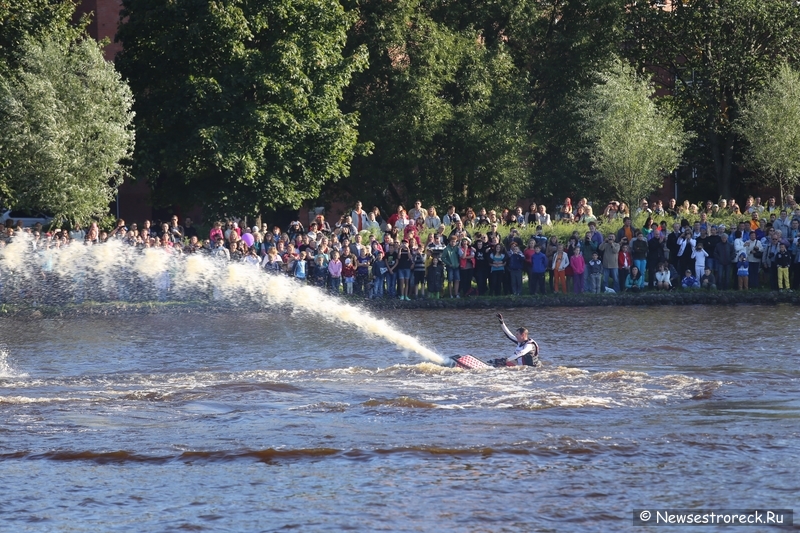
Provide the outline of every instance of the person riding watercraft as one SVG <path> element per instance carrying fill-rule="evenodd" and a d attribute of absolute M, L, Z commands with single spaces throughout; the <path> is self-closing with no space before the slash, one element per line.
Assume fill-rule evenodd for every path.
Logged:
<path fill-rule="evenodd" d="M 539 345 L 532 339 L 528 337 L 528 330 L 523 327 L 517 328 L 513 334 L 504 323 L 502 314 L 498 313 L 497 317 L 501 325 L 503 332 L 509 340 L 515 342 L 517 346 L 512 357 L 507 359 L 495 359 L 488 362 L 496 366 L 530 366 L 537 367 L 542 366 L 539 357 Z"/>

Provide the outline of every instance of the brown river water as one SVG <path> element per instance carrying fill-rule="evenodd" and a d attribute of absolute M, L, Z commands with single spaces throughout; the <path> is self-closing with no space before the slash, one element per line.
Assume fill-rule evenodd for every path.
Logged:
<path fill-rule="evenodd" d="M 192 314 L 0 321 L 0 531 L 293 531 L 494 532 L 633 530 L 632 511 L 641 508 L 792 508 L 799 498 L 800 346 L 795 336 L 800 310 L 790 306 L 698 307 L 386 311 L 393 332 L 410 334 L 440 356 L 469 353 L 484 359 L 511 354 L 514 346 L 502 336 L 493 314 L 501 310 L 510 326 L 526 325 L 541 345 L 544 368 L 476 371 L 445 368 L 422 358 L 422 351 L 396 347 L 408 341 L 323 318 L 308 311 L 241 314 Z"/>

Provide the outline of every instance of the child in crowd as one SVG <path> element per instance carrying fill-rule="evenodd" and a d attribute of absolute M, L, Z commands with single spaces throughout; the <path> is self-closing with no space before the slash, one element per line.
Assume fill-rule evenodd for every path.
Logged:
<path fill-rule="evenodd" d="M 388 269 L 384 257 L 384 252 L 380 249 L 375 250 L 375 258 L 372 264 L 372 272 L 373 276 L 372 289 L 372 298 L 382 298 L 384 294 L 384 282 L 386 273 Z"/>
<path fill-rule="evenodd" d="M 314 276 L 314 280 L 315 284 L 319 287 L 325 287 L 327 281 L 328 271 L 327 267 L 324 263 L 324 256 L 320 254 L 315 257 Z"/>
<path fill-rule="evenodd" d="M 344 278 L 345 288 L 346 288 L 345 293 L 349 295 L 353 294 L 353 287 L 355 279 L 356 269 L 352 262 L 351 258 L 346 258 L 344 264 L 342 268 L 342 277 Z"/>
<path fill-rule="evenodd" d="M 243 259 L 243 262 L 248 265 L 257 266 L 259 265 L 261 260 L 258 256 L 255 247 L 251 247 Z"/>
<path fill-rule="evenodd" d="M 670 273 L 667 262 L 663 262 L 659 264 L 658 269 L 655 275 L 656 283 L 656 290 L 668 290 L 672 289 L 672 286 L 670 278 Z"/>
<path fill-rule="evenodd" d="M 557 247 L 556 252 L 553 257 L 552 269 L 554 276 L 554 292 L 559 292 L 559 288 L 563 288 L 563 293 L 567 295 L 566 273 L 566 269 L 570 263 L 567 254 L 565 253 L 563 244 L 558 244 Z"/>
<path fill-rule="evenodd" d="M 583 284 L 583 277 L 586 266 L 582 251 L 580 247 L 576 246 L 573 250 L 573 255 L 570 261 L 570 266 L 572 267 L 573 275 L 573 292 L 577 294 L 582 293 L 584 289 Z"/>
<path fill-rule="evenodd" d="M 425 291 L 425 276 L 426 262 L 425 255 L 421 253 L 418 246 L 412 244 L 412 294 L 418 299 L 424 297 Z"/>
<path fill-rule="evenodd" d="M 338 251 L 334 250 L 331 254 L 330 260 L 328 264 L 328 271 L 330 278 L 330 290 L 335 294 L 339 294 L 341 285 L 342 264 L 339 258 L 340 256 Z"/>
<path fill-rule="evenodd" d="M 746 253 L 742 253 L 739 255 L 739 259 L 737 263 L 738 290 L 748 290 L 749 286 L 749 265 Z"/>
<path fill-rule="evenodd" d="M 427 281 L 428 298 L 439 299 L 443 289 L 444 271 L 444 266 L 437 255 L 434 255 L 431 260 L 430 266 L 428 266 L 426 275 Z"/>
<path fill-rule="evenodd" d="M 358 253 L 356 273 L 355 277 L 356 285 L 356 293 L 362 296 L 368 296 L 367 288 L 369 275 L 369 270 L 372 258 L 366 254 L 366 247 L 360 247 Z"/>
<path fill-rule="evenodd" d="M 703 244 L 698 242 L 692 252 L 691 257 L 695 262 L 695 270 L 696 276 L 699 280 L 704 275 L 706 259 L 710 255 L 704 249 Z"/>
<path fill-rule="evenodd" d="M 538 292 L 543 295 L 545 294 L 545 275 L 547 268 L 547 259 L 546 255 L 539 244 L 534 244 L 534 253 L 531 257 L 531 275 L 533 279 L 531 283 L 531 294 Z"/>
<path fill-rule="evenodd" d="M 307 255 L 305 251 L 300 252 L 298 260 L 295 262 L 292 275 L 298 280 L 305 283 L 307 276 Z"/>
<path fill-rule="evenodd" d="M 587 267 L 589 270 L 589 274 L 588 279 L 590 284 L 589 291 L 599 295 L 601 287 L 603 274 L 603 269 L 602 262 L 599 258 L 599 253 L 596 251 L 592 251 L 592 259 Z"/>
<path fill-rule="evenodd" d="M 701 288 L 708 290 L 716 289 L 716 282 L 715 277 L 711 270 L 710 266 L 706 266 L 704 270 L 704 274 L 700 280 L 700 284 Z"/>
<path fill-rule="evenodd" d="M 778 252 L 775 256 L 774 260 L 777 266 L 778 280 L 778 287 L 780 291 L 790 291 L 789 278 L 789 269 L 792 262 L 792 256 L 787 249 L 785 243 L 780 243 Z"/>
<path fill-rule="evenodd" d="M 685 272 L 685 275 L 682 281 L 682 287 L 685 289 L 695 289 L 700 287 L 699 282 L 697 278 L 693 276 L 692 270 L 687 269 Z"/>

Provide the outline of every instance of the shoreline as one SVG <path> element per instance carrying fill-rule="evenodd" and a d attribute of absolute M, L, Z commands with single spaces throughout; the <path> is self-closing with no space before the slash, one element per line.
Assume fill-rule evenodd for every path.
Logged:
<path fill-rule="evenodd" d="M 534 308 L 551 307 L 555 308 L 665 306 L 708 305 L 770 305 L 785 304 L 800 305 L 800 292 L 778 292 L 769 290 L 729 291 L 680 290 L 667 292 L 650 292 L 611 294 L 552 294 L 532 296 L 471 297 L 465 298 L 424 299 L 407 301 L 391 300 L 369 300 L 358 297 L 341 297 L 344 301 L 373 312 L 408 309 L 419 310 L 452 309 Z M 255 309 L 251 306 L 203 301 L 129 302 L 89 302 L 78 304 L 54 305 L 34 305 L 23 303 L 9 303 L 0 305 L 0 318 L 21 318 L 30 319 L 91 317 L 96 316 L 180 314 L 244 313 L 291 310 L 290 306 L 263 306 Z"/>

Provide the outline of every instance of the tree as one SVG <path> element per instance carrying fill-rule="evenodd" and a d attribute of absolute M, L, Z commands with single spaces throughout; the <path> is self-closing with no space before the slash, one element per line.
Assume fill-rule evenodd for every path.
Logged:
<path fill-rule="evenodd" d="M 782 61 L 796 61 L 800 52 L 800 7 L 795 0 L 648 0 L 631 3 L 629 12 L 630 44 L 624 52 L 641 66 L 663 74 L 656 77 L 664 91 L 670 95 L 667 101 L 696 134 L 690 163 L 702 175 L 708 175 L 723 198 L 731 196 L 734 186 L 733 164 L 740 160 L 740 143 L 732 126 L 739 114 L 740 106 L 772 76 Z"/>
<path fill-rule="evenodd" d="M 208 214 L 257 214 L 264 210 L 299 206 L 304 200 L 317 197 L 323 184 L 346 175 L 357 143 L 357 113 L 342 114 L 338 103 L 352 74 L 364 66 L 366 57 L 360 49 L 345 57 L 342 53 L 348 29 L 355 17 L 338 3 L 324 0 L 174 0 L 123 0 L 122 24 L 117 35 L 124 47 L 117 59 L 118 68 L 129 81 L 136 97 L 137 152 L 134 161 L 134 176 L 150 181 L 157 204 L 201 205 Z"/>
<path fill-rule="evenodd" d="M 34 208 L 53 212 L 57 220 L 61 218 L 83 221 L 107 213 L 125 169 L 121 162 L 132 155 L 134 140 L 131 92 L 112 65 L 103 59 L 100 45 L 92 39 L 66 40 L 56 33 L 39 42 L 27 41 L 21 45 L 20 67 L 10 75 L 0 77 L 0 189 L 9 207 Z"/>
<path fill-rule="evenodd" d="M 595 81 L 594 73 L 609 68 L 625 36 L 624 30 L 627 0 L 538 0 L 534 2 L 523 1 L 513 8 L 507 26 L 500 26 L 499 32 L 506 36 L 517 66 L 525 72 L 529 81 L 529 97 L 532 115 L 529 127 L 532 149 L 529 171 L 531 189 L 537 200 L 555 196 L 560 200 L 566 195 L 579 194 L 590 198 L 598 193 L 596 181 L 588 179 L 593 173 L 580 121 L 575 119 L 571 107 L 577 92 L 590 87 Z"/>
<path fill-rule="evenodd" d="M 657 108 L 651 97 L 652 90 L 648 83 L 638 77 L 631 67 L 617 60 L 609 71 L 598 74 L 600 81 L 581 95 L 575 103 L 591 147 L 590 154 L 593 165 L 606 188 L 633 207 L 662 185 L 664 176 L 678 166 L 689 137 L 684 131 L 680 122 Z"/>
<path fill-rule="evenodd" d="M 765 174 L 760 178 L 761 182 L 779 188 L 782 201 L 785 194 L 792 193 L 800 183 L 800 74 L 784 63 L 773 79 L 760 91 L 751 97 L 750 101 L 744 106 L 736 124 L 737 130 L 749 144 L 748 153 L 755 167 Z"/>
<path fill-rule="evenodd" d="M 37 41 L 51 35 L 58 34 L 66 38 L 74 38 L 80 34 L 80 26 L 73 26 L 72 21 L 75 10 L 75 2 L 71 0 L 0 0 L 0 73 L 10 68 L 15 68 L 21 56 L 23 44 L 31 40 Z"/>
<path fill-rule="evenodd" d="M 497 40 L 487 41 L 476 27 L 477 23 L 467 20 L 444 22 L 449 11 L 437 12 L 440 4 L 423 0 L 401 0 L 397 2 L 363 2 L 360 6 L 360 20 L 351 33 L 350 47 L 365 46 L 369 50 L 370 68 L 355 77 L 347 93 L 346 106 L 361 113 L 360 138 L 373 144 L 370 152 L 354 160 L 352 177 L 341 184 L 340 190 L 365 202 L 398 204 L 421 198 L 426 205 L 500 205 L 515 201 L 528 189 L 527 160 L 529 105 L 525 98 L 527 78 L 514 64 L 507 45 Z"/>

